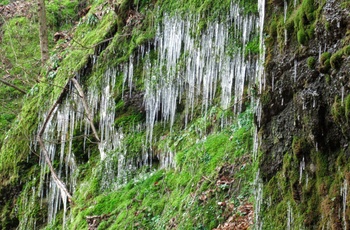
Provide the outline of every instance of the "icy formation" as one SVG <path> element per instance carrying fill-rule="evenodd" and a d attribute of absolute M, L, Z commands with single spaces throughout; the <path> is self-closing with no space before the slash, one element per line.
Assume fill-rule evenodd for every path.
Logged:
<path fill-rule="evenodd" d="M 185 17 L 164 15 L 163 21 L 158 27 L 155 40 L 155 48 L 158 52 L 158 58 L 156 63 L 148 63 L 145 67 L 146 72 L 145 81 L 146 91 L 144 99 L 147 113 L 147 125 L 148 141 L 151 142 L 154 120 L 158 119 L 158 110 L 162 120 L 173 125 L 177 104 L 184 102 L 186 114 L 186 122 L 191 119 L 195 104 L 201 101 L 204 117 L 216 93 L 219 84 L 221 88 L 221 109 L 227 109 L 233 105 L 236 113 L 240 112 L 242 108 L 244 86 L 255 84 L 256 68 L 256 61 L 247 54 L 246 46 L 256 33 L 258 19 L 253 15 L 244 15 L 238 6 L 232 2 L 230 12 L 223 22 L 209 22 L 207 27 L 200 35 L 196 35 L 199 16 L 189 16 Z M 236 47 L 232 50 L 227 49 L 228 45 L 234 43 Z M 234 103 L 230 101 L 234 96 Z"/>
<path fill-rule="evenodd" d="M 347 210 L 347 204 L 348 188 L 348 183 L 347 179 L 344 179 L 343 185 L 342 185 L 340 190 L 340 194 L 342 197 L 342 221 L 343 229 L 348 229 L 347 226 L 346 212 Z"/>
<path fill-rule="evenodd" d="M 45 143 L 45 147 L 52 163 L 55 159 L 59 159 L 58 167 L 56 170 L 59 178 L 65 178 L 64 182 L 70 192 L 74 192 L 76 184 L 76 178 L 74 174 L 77 167 L 76 165 L 75 156 L 72 150 L 73 137 L 74 127 L 83 120 L 83 109 L 79 101 L 80 99 L 74 89 L 70 89 L 75 93 L 72 93 L 71 100 L 64 100 L 63 104 L 56 108 L 53 116 L 47 124 L 43 137 Z M 50 223 L 54 220 L 59 209 L 63 206 L 64 212 L 64 220 L 66 215 L 67 205 L 68 200 L 64 193 L 61 193 L 54 180 L 47 173 L 47 167 L 44 156 L 44 152 L 41 148 L 40 153 L 40 158 L 41 172 L 39 194 L 42 199 L 47 198 L 48 202 L 48 223 Z M 46 182 L 50 182 L 48 186 L 44 186 Z M 47 115 L 43 115 L 45 118 Z"/>
<path fill-rule="evenodd" d="M 256 81 L 259 87 L 259 94 L 261 94 L 264 89 L 266 84 L 264 67 L 265 59 L 265 53 L 264 34 L 263 29 L 264 31 L 265 9 L 265 0 L 258 0 L 259 20 L 258 18 L 259 26 L 258 24 L 259 32 L 259 49 L 260 53 L 259 58 L 256 69 L 257 69 Z M 256 176 L 255 185 L 255 196 L 254 194 L 255 200 L 255 212 L 254 214 L 255 218 L 254 229 L 259 230 L 263 229 L 263 223 L 262 219 L 260 215 L 261 209 L 263 202 L 263 184 L 261 179 L 259 169 Z M 260 126 L 262 109 L 260 98 L 256 102 L 256 109 L 255 113 L 257 118 L 257 125 Z M 260 141 L 257 133 L 258 129 L 256 128 L 254 136 L 254 145 L 253 147 L 255 159 L 257 159 L 259 145 Z"/>

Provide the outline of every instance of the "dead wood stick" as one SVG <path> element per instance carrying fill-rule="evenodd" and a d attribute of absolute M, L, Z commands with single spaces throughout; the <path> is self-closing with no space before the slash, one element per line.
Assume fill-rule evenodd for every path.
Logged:
<path fill-rule="evenodd" d="M 100 139 L 98 135 L 95 127 L 93 123 L 93 119 L 89 110 L 89 108 L 85 99 L 85 96 L 82 88 L 78 82 L 75 78 L 73 78 L 71 79 L 73 83 L 79 94 L 83 104 L 87 118 L 90 123 L 92 130 L 96 139 L 100 142 Z"/>
<path fill-rule="evenodd" d="M 11 87 L 24 94 L 26 94 L 26 91 L 25 91 L 13 84 L 0 78 L 0 82 L 10 87 Z"/>
<path fill-rule="evenodd" d="M 48 151 L 46 150 L 45 145 L 43 141 L 42 136 L 49 121 L 55 112 L 56 107 L 60 104 L 63 98 L 67 92 L 68 90 L 68 86 L 70 81 L 68 81 L 65 86 L 58 98 L 53 105 L 49 111 L 45 119 L 43 124 L 38 133 L 37 138 L 40 146 L 44 154 L 45 160 L 47 164 L 49 167 L 52 177 L 62 193 L 63 193 L 68 197 L 68 201 L 70 202 L 72 201 L 72 197 L 65 185 L 59 178 L 56 173 L 54 168 L 53 167 L 50 159 L 48 155 Z M 63 200 L 63 196 L 61 195 L 61 196 Z"/>

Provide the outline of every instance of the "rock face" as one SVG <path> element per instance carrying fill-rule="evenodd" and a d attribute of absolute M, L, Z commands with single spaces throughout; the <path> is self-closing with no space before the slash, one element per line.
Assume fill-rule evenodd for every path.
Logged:
<path fill-rule="evenodd" d="M 263 214 L 267 226 L 274 227 L 283 224 L 288 228 L 310 228 L 315 226 L 328 228 L 345 229 L 349 221 L 349 213 L 347 192 L 348 174 L 347 160 L 350 154 L 348 146 L 350 136 L 349 129 L 350 84 L 349 71 L 350 65 L 349 60 L 349 4 L 344 2 L 332 0 L 326 1 L 308 1 L 304 0 L 299 6 L 290 1 L 275 6 L 268 5 L 267 14 L 268 21 L 266 31 L 267 35 L 266 80 L 267 84 L 261 96 L 262 106 L 262 120 L 259 132 L 261 143 L 262 158 L 260 164 L 260 170 L 265 186 L 264 192 L 265 206 L 266 210 Z M 273 215 L 288 217 L 288 213 L 293 213 L 294 223 L 278 220 L 272 221 Z M 277 210 L 284 206 L 283 212 Z"/>

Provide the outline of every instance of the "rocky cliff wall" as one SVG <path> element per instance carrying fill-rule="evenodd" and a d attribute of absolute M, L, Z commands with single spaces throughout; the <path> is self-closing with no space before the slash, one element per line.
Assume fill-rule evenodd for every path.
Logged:
<path fill-rule="evenodd" d="M 264 184 L 264 203 L 262 212 L 264 225 L 263 229 L 276 229 L 282 225 L 286 229 L 318 228 L 333 229 L 348 229 L 350 209 L 348 203 L 349 198 L 347 188 L 349 181 L 349 165 L 348 161 L 350 152 L 348 147 L 350 135 L 349 131 L 350 81 L 349 5 L 349 1 L 318 1 L 314 0 L 294 1 L 271 0 L 267 4 L 266 15 L 268 22 L 265 28 L 266 36 L 266 63 L 265 67 L 266 83 L 264 90 L 260 96 L 262 103 L 262 116 L 259 134 L 261 141 L 261 153 L 260 170 Z"/>

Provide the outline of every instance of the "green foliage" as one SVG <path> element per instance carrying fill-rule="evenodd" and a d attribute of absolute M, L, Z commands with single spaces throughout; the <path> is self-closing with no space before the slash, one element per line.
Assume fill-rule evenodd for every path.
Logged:
<path fill-rule="evenodd" d="M 248 42 L 246 46 L 245 55 L 248 56 L 249 54 L 252 55 L 258 55 L 259 53 L 259 36 L 256 36 Z"/>
<path fill-rule="evenodd" d="M 315 57 L 309 57 L 307 60 L 307 64 L 309 69 L 315 69 L 316 61 Z"/>
<path fill-rule="evenodd" d="M 0 3 L 0 5 L 6 5 L 10 3 L 10 1 L 8 0 L 1 0 Z"/>
<path fill-rule="evenodd" d="M 39 41 L 38 26 L 25 17 L 21 17 L 19 18 L 14 18 L 6 22 L 2 27 L 4 31 L 2 38 L 2 43 L 0 49 L 1 53 L 0 56 L 2 60 L 9 62 L 13 66 L 10 69 L 10 74 L 14 76 L 18 75 L 25 79 L 35 79 L 39 71 L 40 63 L 40 54 Z"/>
<path fill-rule="evenodd" d="M 54 29 L 55 30 L 60 30 L 61 28 L 66 29 L 68 24 L 68 27 L 74 23 L 78 18 L 78 7 L 79 1 L 75 0 L 51 0 L 53 1 L 49 1 L 46 5 L 47 19 L 48 25 Z"/>
<path fill-rule="evenodd" d="M 89 14 L 87 17 L 86 23 L 91 26 L 93 26 L 97 24 L 99 20 L 97 16 L 96 15 L 92 13 L 93 14 Z"/>

